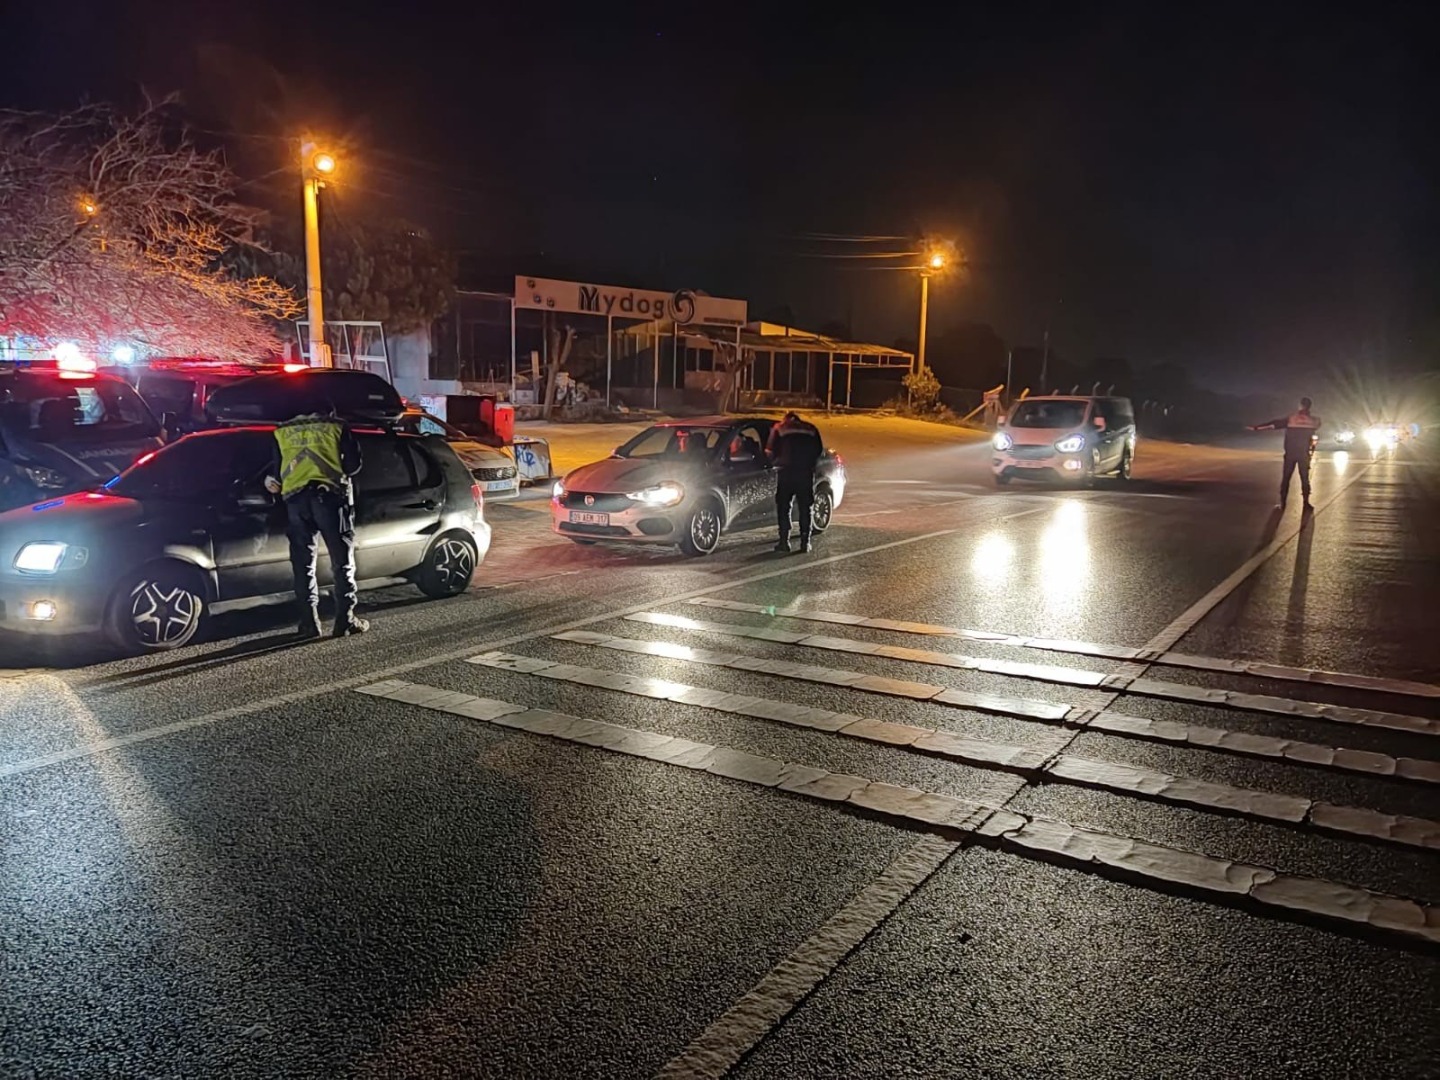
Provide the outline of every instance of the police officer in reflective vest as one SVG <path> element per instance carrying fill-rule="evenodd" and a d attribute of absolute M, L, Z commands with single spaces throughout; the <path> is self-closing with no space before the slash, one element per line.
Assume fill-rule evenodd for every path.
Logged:
<path fill-rule="evenodd" d="M 790 552 L 791 503 L 797 506 L 801 552 L 811 551 L 812 519 L 816 467 L 825 450 L 818 429 L 790 411 L 771 431 L 766 450 L 769 458 L 777 472 L 776 506 L 779 538 L 775 551 Z"/>
<path fill-rule="evenodd" d="M 335 416 L 315 413 L 299 416 L 275 428 L 276 454 L 266 488 L 283 497 L 288 515 L 288 533 L 296 596 L 301 608 L 297 632 L 303 639 L 320 636 L 318 609 L 319 591 L 316 570 L 316 535 L 324 539 L 333 570 L 336 613 L 333 635 L 339 637 L 366 632 L 369 623 L 353 614 L 357 598 L 354 516 L 350 479 L 361 469 L 360 446 L 348 426 Z"/>
<path fill-rule="evenodd" d="M 1312 400 L 1303 396 L 1295 413 L 1268 422 L 1251 426 L 1248 430 L 1281 430 L 1285 431 L 1284 446 L 1284 460 L 1278 508 L 1285 508 L 1292 475 L 1298 469 L 1304 503 L 1303 511 L 1312 511 L 1310 473 L 1312 440 L 1321 425 L 1320 419 L 1311 413 Z"/>

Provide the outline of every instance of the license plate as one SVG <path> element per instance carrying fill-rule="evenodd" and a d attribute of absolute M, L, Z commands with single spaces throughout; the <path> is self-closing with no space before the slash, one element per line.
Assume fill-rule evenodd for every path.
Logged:
<path fill-rule="evenodd" d="M 1048 467 L 1046 463 L 1037 461 L 1021 460 L 1017 460 L 1012 463 L 1017 467 L 1022 468 L 1044 468 Z"/>
<path fill-rule="evenodd" d="M 573 512 L 569 516 L 570 523 L 577 524 L 608 526 L 609 522 L 609 515 L 605 513 Z"/>

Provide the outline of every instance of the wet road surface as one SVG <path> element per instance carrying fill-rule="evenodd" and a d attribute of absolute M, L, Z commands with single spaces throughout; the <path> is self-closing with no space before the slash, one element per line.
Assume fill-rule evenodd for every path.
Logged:
<path fill-rule="evenodd" d="M 1381 460 L 1320 455 L 1313 517 L 1273 510 L 1279 459 L 1263 441 L 1232 450 L 1142 445 L 1134 484 L 1079 492 L 989 484 L 985 448 L 945 430 L 845 423 L 831 434 L 853 472 L 846 503 L 812 556 L 774 556 L 766 528 L 741 532 L 698 562 L 661 549 L 576 546 L 550 534 L 544 501 L 490 507 L 496 546 L 469 594 L 437 604 L 398 588 L 368 597 L 372 634 L 293 647 L 283 610 L 219 619 L 205 643 L 169 656 L 116 660 L 87 645 L 38 652 L 9 640 L 0 687 L 0 1075 L 737 1077 L 1434 1075 L 1440 963 L 1440 667 L 1434 647 L 1440 608 L 1440 467 L 1419 444 Z"/>

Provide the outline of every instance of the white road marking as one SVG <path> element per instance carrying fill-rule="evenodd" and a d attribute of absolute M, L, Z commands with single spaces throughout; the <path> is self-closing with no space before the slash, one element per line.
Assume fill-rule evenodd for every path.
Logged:
<path fill-rule="evenodd" d="M 974 766 L 1013 772 L 1032 779 L 1038 776 L 1118 794 L 1204 809 L 1269 822 L 1311 826 L 1329 832 L 1421 848 L 1440 849 L 1440 822 L 1329 804 L 1307 798 L 1232 786 L 1125 764 L 1081 758 L 1045 748 L 999 744 L 936 728 L 898 723 L 605 670 L 495 651 L 469 659 L 470 664 L 582 685 L 839 734 L 877 744 L 930 753 Z M 607 636 L 580 631 L 565 635 L 564 640 L 603 646 Z"/>
<path fill-rule="evenodd" d="M 1229 691 L 1132 676 L 899 647 L 856 639 L 809 635 L 770 628 L 698 620 L 676 615 L 650 611 L 628 614 L 625 619 L 675 629 L 788 644 L 794 647 L 890 658 L 924 665 L 973 670 L 1039 681 L 1111 690 L 1117 693 L 1193 702 L 1217 707 L 1440 736 L 1440 720 L 1383 711 L 1354 708 L 1304 700 Z"/>
<path fill-rule="evenodd" d="M 845 686 L 872 693 L 916 699 L 1024 719 L 1044 721 L 1147 741 L 1176 743 L 1243 756 L 1261 757 L 1372 775 L 1389 776 L 1426 783 L 1440 783 L 1440 762 L 1411 758 L 1396 758 L 1377 753 L 1127 715 L 1106 709 L 1087 709 L 1069 703 L 968 692 L 932 684 L 899 681 L 848 670 L 801 664 L 658 641 L 630 638 L 581 630 L 552 635 L 555 639 L 599 646 L 607 649 L 830 685 Z M 526 661 L 544 666 L 545 661 Z"/>
<path fill-rule="evenodd" d="M 0 779 L 116 750 L 227 720 L 262 713 L 328 694 L 352 689 L 374 679 L 390 677 L 465 658 L 476 651 L 504 647 L 618 618 L 650 607 L 653 601 L 613 609 L 593 616 L 480 643 L 472 643 L 444 653 L 433 654 L 365 674 L 331 681 L 168 724 L 139 730 L 125 735 L 86 742 L 65 750 L 7 764 L 0 764 Z M 963 532 L 971 526 L 964 525 L 893 540 L 850 552 L 803 560 L 788 560 L 781 567 L 688 591 L 672 599 L 682 601 L 762 581 Z M 1036 512 L 1038 508 L 1029 508 L 1003 518 L 1008 520 Z"/>
<path fill-rule="evenodd" d="M 1210 657 L 1169 651 L 1154 653 L 1140 648 L 1022 635 L 880 618 L 872 618 L 827 611 L 777 607 L 712 598 L 698 598 L 688 602 L 700 606 L 830 624 L 859 626 L 917 635 L 961 638 L 988 643 L 1119 660 L 1145 660 L 1157 666 L 1180 667 L 1283 681 L 1330 685 L 1407 696 L 1440 698 L 1440 685 L 1360 674 L 1274 664 L 1266 661 Z"/>
<path fill-rule="evenodd" d="M 358 692 L 569 742 L 724 777 L 745 783 L 871 812 L 909 828 L 971 835 L 1013 853 L 1036 856 L 1084 869 L 1105 868 L 1156 887 L 1181 886 L 1215 900 L 1243 901 L 1276 916 L 1294 912 L 1396 934 L 1416 945 L 1440 946 L 1440 909 L 1429 903 L 1228 860 L 982 804 L 945 794 L 869 780 L 724 747 L 562 713 L 391 679 L 357 688 Z"/>

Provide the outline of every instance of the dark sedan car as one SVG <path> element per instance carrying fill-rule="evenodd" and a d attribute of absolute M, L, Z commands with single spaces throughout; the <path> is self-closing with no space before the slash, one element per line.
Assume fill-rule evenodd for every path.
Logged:
<path fill-rule="evenodd" d="M 285 510 L 262 486 L 274 446 L 273 427 L 255 425 L 193 434 L 147 456 L 103 488 L 0 514 L 0 627 L 18 632 L 70 634 L 103 630 L 117 644 L 130 650 L 164 650 L 192 640 L 207 614 L 293 600 Z M 357 569 L 362 588 L 410 581 L 432 598 L 463 592 L 490 545 L 490 529 L 483 516 L 483 496 L 444 439 L 360 430 L 363 466 L 355 481 Z M 323 546 L 318 569 L 324 586 L 333 580 Z"/>
<path fill-rule="evenodd" d="M 642 432 L 618 448 L 609 459 L 582 466 L 555 483 L 551 505 L 553 530 L 582 544 L 603 540 L 675 544 L 688 555 L 705 555 L 715 550 L 723 533 L 746 522 L 759 522 L 773 515 L 777 479 L 764 454 L 774 419 L 720 417 L 660 423 Z M 843 499 L 847 475 L 840 457 L 828 449 L 818 465 L 813 520 L 816 533 L 828 528 L 833 511 Z"/>

